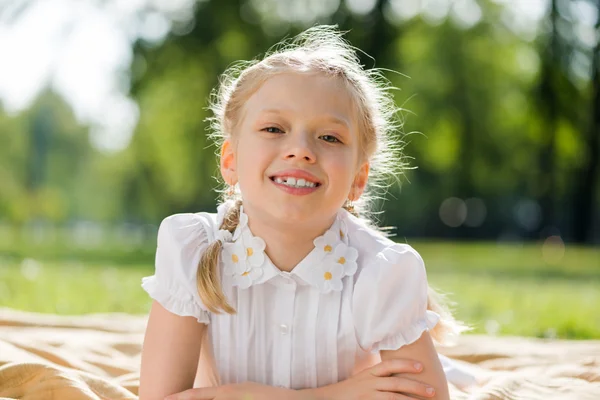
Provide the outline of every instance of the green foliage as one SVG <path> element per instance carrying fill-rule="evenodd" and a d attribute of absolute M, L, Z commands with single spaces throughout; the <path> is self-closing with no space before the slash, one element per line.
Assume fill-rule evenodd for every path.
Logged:
<path fill-rule="evenodd" d="M 86 127 L 80 127 L 64 101 L 48 91 L 32 107 L 19 115 L 0 115 L 0 219 L 17 225 L 36 220 L 64 223 L 80 219 L 107 222 L 127 221 L 157 224 L 162 217 L 176 212 L 214 209 L 219 176 L 216 159 L 217 149 L 206 139 L 208 98 L 221 72 L 234 61 L 258 57 L 285 36 L 289 36 L 314 23 L 338 23 L 352 43 L 375 59 L 359 54 L 365 65 L 398 72 L 385 73 L 395 87 L 396 104 L 404 109 L 402 138 L 406 143 L 405 151 L 415 169 L 408 171 L 401 187 L 391 187 L 383 222 L 399 227 L 400 235 L 438 237 L 493 238 L 506 234 L 528 237 L 543 237 L 545 228 L 557 228 L 568 241 L 574 220 L 569 210 L 576 201 L 575 183 L 585 170 L 593 167 L 587 132 L 597 132 L 589 128 L 593 82 L 580 76 L 574 79 L 568 59 L 590 57 L 592 51 L 562 37 L 559 29 L 553 27 L 550 13 L 534 37 L 514 33 L 505 21 L 506 6 L 490 0 L 477 0 L 483 18 L 467 29 L 450 17 L 434 22 L 418 14 L 407 21 L 391 16 L 389 1 L 376 0 L 373 12 L 356 16 L 344 2 L 337 9 L 332 1 L 320 5 L 311 20 L 311 7 L 299 10 L 296 1 L 278 1 L 261 8 L 251 1 L 198 1 L 194 17 L 196 25 L 182 35 L 172 33 L 156 47 L 140 41 L 135 44 L 131 76 L 131 94 L 140 106 L 140 120 L 130 145 L 118 154 L 106 154 L 90 145 Z M 447 228 L 438 217 L 440 204 L 450 196 L 483 198 L 487 211 L 485 223 L 477 227 Z M 533 199 L 542 207 L 542 221 L 530 230 L 523 229 L 512 212 L 521 199 Z M 577 219 L 591 222 L 587 241 L 597 240 L 600 210 L 598 175 L 596 171 L 591 186 L 592 208 Z M 559 17 L 565 27 L 578 22 L 565 16 Z M 553 42 L 560 44 L 558 56 L 550 51 Z"/>

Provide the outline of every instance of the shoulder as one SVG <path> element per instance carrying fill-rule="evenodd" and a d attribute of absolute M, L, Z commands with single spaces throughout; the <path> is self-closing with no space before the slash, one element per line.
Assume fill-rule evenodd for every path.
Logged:
<path fill-rule="evenodd" d="M 167 240 L 171 242 L 182 243 L 186 243 L 191 241 L 195 238 L 201 237 L 207 241 L 211 241 L 214 236 L 214 232 L 217 218 L 217 214 L 202 212 L 197 213 L 179 213 L 170 215 L 166 217 L 161 221 L 158 232 L 158 242 Z"/>
<path fill-rule="evenodd" d="M 212 213 L 198 212 L 200 213 L 181 213 L 170 215 L 163 219 L 158 229 L 155 263 L 157 275 L 163 275 L 168 273 L 181 274 L 187 279 L 194 278 L 201 255 L 215 239 L 216 233 L 215 229 L 217 216 Z"/>
<path fill-rule="evenodd" d="M 179 213 L 170 215 L 163 219 L 159 227 L 159 232 L 158 236 L 160 241 L 161 237 L 166 238 L 168 237 L 175 241 L 183 241 L 188 242 L 193 239 L 200 237 L 209 242 L 215 240 L 215 235 L 219 228 L 227 211 L 234 205 L 229 201 L 218 205 L 216 212 Z"/>
<path fill-rule="evenodd" d="M 427 310 L 428 283 L 424 263 L 418 252 L 408 244 L 396 243 L 381 233 L 363 223 L 358 218 L 348 218 L 348 240 L 359 253 L 358 269 L 354 283 L 352 298 L 352 312 L 357 339 L 361 348 L 366 351 L 395 350 L 418 339 L 424 330 L 434 327 L 439 317 Z"/>
<path fill-rule="evenodd" d="M 213 240 L 217 214 L 203 213 L 181 213 L 170 215 L 163 219 L 158 230 L 155 260 L 155 275 L 142 278 L 142 286 L 149 295 L 171 313 L 181 316 L 195 316 L 199 322 L 209 323 L 209 314 L 199 297 L 196 285 L 196 275 L 201 254 Z"/>
<path fill-rule="evenodd" d="M 170 215 L 163 219 L 158 229 L 156 255 L 155 262 L 157 275 L 163 275 L 172 273 L 182 275 L 186 280 L 194 277 L 198 261 L 202 253 L 215 239 L 216 214 L 200 212 L 198 213 L 181 213 Z"/>
<path fill-rule="evenodd" d="M 369 269 L 373 272 L 382 268 L 390 268 L 399 269 L 406 273 L 417 273 L 424 272 L 424 264 L 422 259 L 418 252 L 411 246 L 407 244 L 395 242 L 381 232 L 370 226 L 360 219 L 348 214 L 346 220 L 349 244 L 357 250 L 359 254 L 359 273 Z M 398 269 L 394 274 L 400 273 Z"/>

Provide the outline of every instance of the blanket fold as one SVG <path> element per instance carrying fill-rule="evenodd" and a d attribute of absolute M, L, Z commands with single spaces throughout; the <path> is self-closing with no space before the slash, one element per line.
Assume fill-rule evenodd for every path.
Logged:
<path fill-rule="evenodd" d="M 102 314 L 79 316 L 61 316 L 30 313 L 0 308 L 0 400 L 12 399 L 29 400 L 89 400 L 138 399 L 140 354 L 147 317 L 121 314 Z M 451 387 L 451 398 L 459 400 L 501 400 L 505 399 L 550 400 L 600 400 L 600 341 L 578 341 L 548 340 L 514 337 L 494 337 L 478 335 L 463 335 L 456 346 L 438 348 L 439 352 L 472 369 L 479 381 L 467 391 Z"/>

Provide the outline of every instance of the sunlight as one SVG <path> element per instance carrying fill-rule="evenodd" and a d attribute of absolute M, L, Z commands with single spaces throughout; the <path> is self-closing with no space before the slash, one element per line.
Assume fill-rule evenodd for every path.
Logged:
<path fill-rule="evenodd" d="M 50 87 L 70 105 L 79 123 L 90 126 L 92 145 L 104 152 L 117 152 L 127 147 L 138 123 L 139 113 L 138 107 L 128 95 L 130 87 L 130 72 L 133 59 L 132 46 L 133 42 L 140 39 L 152 45 L 161 43 L 172 28 L 171 20 L 185 25 L 198 1 L 192 0 L 180 0 L 175 3 L 155 0 L 117 1 L 100 4 L 67 0 L 29 2 L 20 14 L 15 13 L 14 20 L 0 27 L 0 102 L 7 113 L 16 114 L 30 107 L 44 89 Z"/>

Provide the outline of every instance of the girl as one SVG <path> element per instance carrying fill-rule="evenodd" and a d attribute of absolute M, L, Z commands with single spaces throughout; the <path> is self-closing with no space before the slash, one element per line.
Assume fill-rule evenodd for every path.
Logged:
<path fill-rule="evenodd" d="M 143 279 L 142 286 L 154 300 L 149 318 L 142 355 L 140 386 L 140 400 L 169 399 L 384 399 L 428 398 L 448 399 L 447 378 L 430 336 L 441 342 L 445 333 L 460 331 L 460 327 L 429 294 L 423 259 L 410 246 L 390 241 L 368 222 L 368 206 L 370 189 L 381 187 L 382 178 L 399 173 L 398 147 L 391 142 L 396 110 L 385 81 L 377 72 L 363 70 L 353 49 L 333 27 L 314 27 L 260 61 L 226 71 L 213 103 L 213 128 L 220 145 L 220 172 L 229 189 L 216 213 L 175 214 L 162 221 L 158 233 L 155 275 Z"/>

